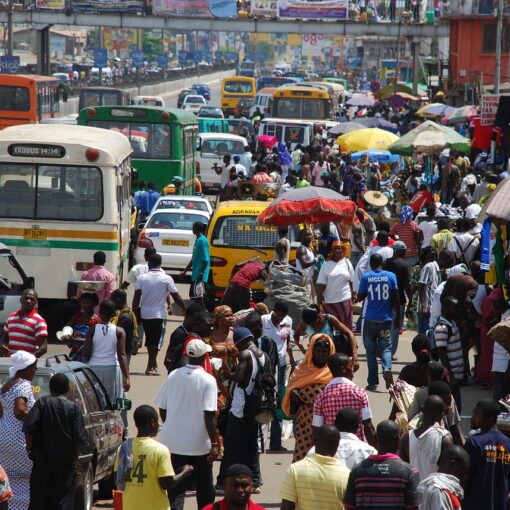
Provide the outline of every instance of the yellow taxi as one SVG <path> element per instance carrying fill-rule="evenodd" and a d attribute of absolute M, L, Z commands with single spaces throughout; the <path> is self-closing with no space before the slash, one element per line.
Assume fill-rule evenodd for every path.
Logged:
<path fill-rule="evenodd" d="M 240 263 L 258 257 L 262 260 L 272 260 L 274 256 L 274 248 L 278 238 L 278 227 L 264 224 L 257 222 L 258 215 L 271 203 L 266 201 L 259 201 L 233 200 L 220 203 L 209 223 L 207 234 L 209 244 L 211 264 L 211 271 L 208 284 L 208 294 L 210 298 L 220 299 L 228 285 L 233 268 Z M 288 237 L 291 243 L 291 262 L 296 256 L 296 249 L 299 245 L 299 230 L 297 226 L 290 226 Z M 262 283 L 257 283 L 252 286 L 252 290 L 256 293 L 262 291 L 263 287 Z"/>

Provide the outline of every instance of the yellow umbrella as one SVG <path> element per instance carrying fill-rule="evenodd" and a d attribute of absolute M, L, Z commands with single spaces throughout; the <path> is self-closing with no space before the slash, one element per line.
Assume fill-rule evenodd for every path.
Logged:
<path fill-rule="evenodd" d="M 387 150 L 390 145 L 399 139 L 398 136 L 388 131 L 376 128 L 368 128 L 347 133 L 337 138 L 336 142 L 343 152 L 354 152 L 366 150 Z"/>

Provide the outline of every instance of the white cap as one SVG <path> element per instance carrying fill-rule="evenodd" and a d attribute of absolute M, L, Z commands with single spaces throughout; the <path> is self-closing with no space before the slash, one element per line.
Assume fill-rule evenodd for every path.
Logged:
<path fill-rule="evenodd" d="M 18 351 L 11 355 L 10 357 L 12 365 L 9 369 L 9 375 L 11 378 L 14 377 L 17 372 L 24 370 L 35 363 L 37 359 L 34 355 L 25 351 Z"/>
<path fill-rule="evenodd" d="M 187 344 L 186 348 L 186 352 L 189 357 L 195 358 L 199 358 L 212 351 L 212 347 L 204 342 L 200 339 L 193 339 Z"/>

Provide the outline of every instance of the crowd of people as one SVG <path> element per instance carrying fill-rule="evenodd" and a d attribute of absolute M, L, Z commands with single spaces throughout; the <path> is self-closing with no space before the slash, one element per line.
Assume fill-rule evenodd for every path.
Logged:
<path fill-rule="evenodd" d="M 481 206 L 501 177 L 496 169 L 486 170 L 479 181 L 475 160 L 452 151 L 435 158 L 421 154 L 407 159 L 401 171 L 367 157 L 354 161 L 318 131 L 314 145 L 289 151 L 283 143 L 255 163 L 262 180 L 279 178 L 283 189 L 313 186 L 332 187 L 358 204 L 352 225 L 330 222 L 301 229 L 300 246 L 293 252 L 286 227 L 279 230 L 272 261 L 250 260 L 235 267 L 222 300 L 211 312 L 204 307 L 203 286 L 207 284 L 211 264 L 204 224 L 192 225 L 196 240 L 189 269 L 192 273 L 188 304 L 179 294 L 173 278 L 161 269 L 161 256 L 149 247 L 145 252 L 146 264 L 136 264 L 118 290 L 113 275 L 105 269 L 106 254 L 99 252 L 81 279 L 105 282 L 101 289 L 79 295 L 80 308 L 58 337 L 70 344 L 73 358 L 91 365 L 113 402 L 131 388 L 130 363 L 144 336 L 148 354 L 145 376 L 159 376 L 162 349 L 167 375 L 151 405 L 138 406 L 133 415 L 138 434 L 124 442 L 116 458 L 116 484 L 123 494 L 123 508 L 183 509 L 186 490 L 195 488 L 198 509 L 259 509 L 250 496 L 264 490 L 259 455 L 265 451 L 286 452 L 283 442 L 291 427 L 294 438 L 292 463 L 285 474 L 280 493 L 282 510 L 327 508 L 366 509 L 506 509 L 510 486 L 510 440 L 497 428 L 498 416 L 504 409 L 499 402 L 510 394 L 508 345 L 492 332 L 510 316 L 506 283 L 507 234 L 505 226 L 479 220 Z M 44 319 L 37 311 L 37 293 L 31 288 L 22 294 L 20 310 L 8 316 L 2 340 L 3 355 L 12 357 L 11 378 L 0 389 L 0 501 L 9 499 L 9 509 L 72 508 L 76 457 L 84 437 L 82 414 L 65 397 L 70 385 L 56 374 L 50 382 L 51 395 L 35 402 L 32 386 L 39 358 L 47 352 L 48 330 Z M 290 316 L 291 303 L 281 298 L 271 304 L 253 303 L 250 288 L 255 281 L 267 279 L 271 264 L 287 265 L 294 256 L 309 298 L 297 321 Z M 370 402 L 372 393 L 381 390 L 381 381 L 393 400 L 387 419 L 375 424 Z M 399 357 L 399 337 L 408 330 L 416 331 L 411 346 L 416 359 L 396 374 L 392 363 Z M 461 388 L 475 383 L 493 390 L 472 409 L 466 409 Z M 184 317 L 165 345 L 167 317 L 174 306 Z M 56 445 L 61 433 L 64 471 L 56 468 L 48 445 Z M 136 198 L 148 208 L 155 192 L 151 185 Z M 471 413 L 471 431 L 467 436 L 460 426 L 460 413 Z M 368 374 L 365 386 L 354 375 L 365 362 Z M 133 284 L 135 297 L 129 307 L 126 289 Z M 364 347 L 364 360 L 358 351 L 357 334 Z M 214 461 L 221 462 L 217 479 L 213 475 Z M 215 504 L 216 494 L 226 495 Z"/>

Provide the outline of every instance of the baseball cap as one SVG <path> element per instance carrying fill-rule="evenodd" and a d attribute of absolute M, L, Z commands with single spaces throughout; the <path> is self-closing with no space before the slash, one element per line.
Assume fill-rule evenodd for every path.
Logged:
<path fill-rule="evenodd" d="M 253 338 L 253 334 L 252 333 L 248 328 L 244 327 L 239 327 L 234 329 L 233 338 L 234 344 L 236 344 L 248 338 Z"/>
<path fill-rule="evenodd" d="M 393 248 L 394 251 L 407 250 L 407 246 L 406 245 L 403 241 L 399 240 L 394 243 Z"/>
<path fill-rule="evenodd" d="M 235 155 L 233 158 L 234 162 L 238 162 L 240 161 L 240 157 L 239 155 Z"/>
<path fill-rule="evenodd" d="M 186 352 L 188 356 L 194 358 L 198 358 L 212 351 L 212 347 L 199 339 L 193 339 L 186 345 Z"/>

